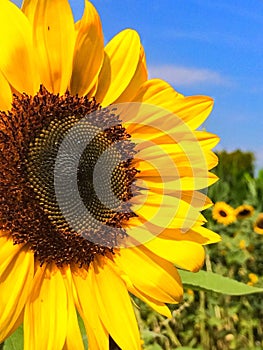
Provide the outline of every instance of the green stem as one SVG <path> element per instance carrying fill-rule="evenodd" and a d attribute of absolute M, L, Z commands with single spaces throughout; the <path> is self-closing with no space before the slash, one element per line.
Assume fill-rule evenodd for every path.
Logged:
<path fill-rule="evenodd" d="M 207 337 L 206 327 L 206 323 L 205 302 L 205 293 L 204 291 L 200 291 L 199 294 L 200 304 L 199 308 L 200 316 L 200 337 L 201 343 L 204 348 L 205 349 L 209 350 L 209 340 Z"/>

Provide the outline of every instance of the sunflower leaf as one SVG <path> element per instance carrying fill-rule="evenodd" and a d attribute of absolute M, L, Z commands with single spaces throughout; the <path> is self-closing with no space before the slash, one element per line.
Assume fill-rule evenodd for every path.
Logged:
<path fill-rule="evenodd" d="M 4 343 L 3 350 L 23 350 L 23 326 L 21 325 Z"/>
<path fill-rule="evenodd" d="M 228 295 L 234 295 L 238 296 L 256 293 L 263 293 L 263 288 L 259 288 L 251 286 L 245 284 L 229 278 L 220 275 L 212 272 L 204 271 L 200 271 L 196 273 L 180 270 L 179 272 L 184 286 L 194 289 L 209 291 L 215 292 Z"/>

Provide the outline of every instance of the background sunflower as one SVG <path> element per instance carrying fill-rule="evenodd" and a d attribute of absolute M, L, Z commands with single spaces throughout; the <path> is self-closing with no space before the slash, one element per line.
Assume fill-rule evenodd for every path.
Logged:
<path fill-rule="evenodd" d="M 220 223 L 224 225 L 228 225 L 234 222 L 236 219 L 234 208 L 224 202 L 216 202 L 212 210 L 212 215 L 213 219 Z"/>

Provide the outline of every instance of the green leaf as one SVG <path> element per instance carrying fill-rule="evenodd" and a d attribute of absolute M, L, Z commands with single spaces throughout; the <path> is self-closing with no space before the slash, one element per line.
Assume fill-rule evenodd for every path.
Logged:
<path fill-rule="evenodd" d="M 3 350 L 23 350 L 23 326 L 21 325 L 4 343 L 4 345 Z"/>
<path fill-rule="evenodd" d="M 86 331 L 83 320 L 82 319 L 78 313 L 78 321 L 80 329 L 80 331 L 81 333 L 84 346 L 84 349 L 87 350 L 88 348 L 88 341 Z"/>
<path fill-rule="evenodd" d="M 211 291 L 228 295 L 237 295 L 235 296 L 257 293 L 263 293 L 263 288 L 259 288 L 251 286 L 245 284 L 220 275 L 215 273 L 204 271 L 200 271 L 196 273 L 181 270 L 179 271 L 183 284 L 188 287 L 195 289 Z"/>

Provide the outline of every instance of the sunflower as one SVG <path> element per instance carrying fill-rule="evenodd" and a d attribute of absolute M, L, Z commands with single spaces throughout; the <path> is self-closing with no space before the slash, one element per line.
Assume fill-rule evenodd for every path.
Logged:
<path fill-rule="evenodd" d="M 212 210 L 212 215 L 213 219 L 217 221 L 217 222 L 227 226 L 228 225 L 236 221 L 236 218 L 234 208 L 231 207 L 231 206 L 224 202 L 217 202 L 214 206 Z"/>
<path fill-rule="evenodd" d="M 253 206 L 244 204 L 239 206 L 235 209 L 235 215 L 237 219 L 244 219 L 252 216 L 254 212 L 254 210 Z"/>
<path fill-rule="evenodd" d="M 254 232 L 255 232 L 259 234 L 263 234 L 263 213 L 259 213 L 258 217 L 257 217 L 255 222 L 254 223 Z"/>
<path fill-rule="evenodd" d="M 0 5 L 1 46 L 0 67 L 0 167 L 1 171 L 0 194 L 0 342 L 5 340 L 22 322 L 24 327 L 24 349 L 84 349 L 78 318 L 78 314 L 84 323 L 90 349 L 108 349 L 114 342 L 123 350 L 141 349 L 141 342 L 130 294 L 140 298 L 161 314 L 171 316 L 166 303 L 178 303 L 182 297 L 182 284 L 176 267 L 196 271 L 203 265 L 204 251 L 202 245 L 218 241 L 218 236 L 202 226 L 206 219 L 199 213 L 212 204 L 200 190 L 218 180 L 209 170 L 217 164 L 217 159 L 211 150 L 219 141 L 215 135 L 196 130 L 210 114 L 213 102 L 209 97 L 201 96 L 184 97 L 165 82 L 158 79 L 148 80 L 145 55 L 137 32 L 128 28 L 116 35 L 105 47 L 99 15 L 91 3 L 86 1 L 83 16 L 76 24 L 67 0 L 25 0 L 21 10 L 7 0 L 1 0 Z"/>

